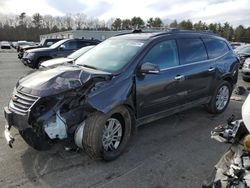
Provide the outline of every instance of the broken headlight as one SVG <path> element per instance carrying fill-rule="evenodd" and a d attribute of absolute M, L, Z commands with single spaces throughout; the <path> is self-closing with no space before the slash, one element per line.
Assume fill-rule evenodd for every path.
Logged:
<path fill-rule="evenodd" d="M 58 89 L 64 88 L 65 89 L 71 89 L 76 88 L 81 86 L 81 83 L 79 79 L 72 78 L 68 78 L 58 77 L 55 79 L 54 85 L 53 83 L 53 88 Z"/>

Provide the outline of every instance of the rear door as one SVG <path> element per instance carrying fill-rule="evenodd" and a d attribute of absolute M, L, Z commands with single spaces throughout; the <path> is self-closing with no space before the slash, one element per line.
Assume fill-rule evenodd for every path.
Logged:
<path fill-rule="evenodd" d="M 177 40 L 179 52 L 181 68 L 179 70 L 179 74 L 185 78 L 183 82 L 179 83 L 185 92 L 181 97 L 180 95 L 180 101 L 182 104 L 189 103 L 193 101 L 198 100 L 210 96 L 210 90 L 213 82 L 215 78 L 216 66 L 214 61 L 208 59 L 206 48 L 201 38 L 178 38 Z"/>

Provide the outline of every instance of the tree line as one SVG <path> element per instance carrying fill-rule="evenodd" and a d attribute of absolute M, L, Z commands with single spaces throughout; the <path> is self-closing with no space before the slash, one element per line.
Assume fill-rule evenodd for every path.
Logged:
<path fill-rule="evenodd" d="M 234 28 L 227 22 L 222 24 L 220 23 L 212 23 L 208 24 L 201 21 L 194 23 L 189 20 L 184 20 L 179 22 L 175 20 L 168 24 L 163 22 L 159 17 L 151 18 L 145 21 L 140 17 L 135 17 L 128 19 L 112 18 L 106 21 L 95 18 L 91 18 L 86 15 L 82 13 L 72 14 L 67 14 L 64 16 L 57 16 L 45 15 L 43 16 L 38 13 L 31 16 L 26 15 L 26 13 L 24 12 L 19 15 L 0 15 L 0 40 L 6 40 L 13 41 L 22 40 L 39 41 L 39 36 L 43 34 L 58 32 L 75 29 L 78 30 L 121 30 L 144 29 L 152 29 L 175 28 L 183 29 L 188 30 L 209 30 L 225 38 L 230 41 L 234 41 L 250 43 L 250 27 L 247 28 L 242 25 L 240 25 Z"/>

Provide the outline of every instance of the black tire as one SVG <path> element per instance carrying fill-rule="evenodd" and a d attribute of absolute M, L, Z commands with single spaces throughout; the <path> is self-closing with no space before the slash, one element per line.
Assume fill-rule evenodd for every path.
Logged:
<path fill-rule="evenodd" d="M 31 128 L 20 131 L 19 132 L 20 134 L 26 143 L 31 147 L 35 149 L 40 151 L 49 150 L 52 146 L 52 142 L 45 133 L 38 136 Z"/>
<path fill-rule="evenodd" d="M 207 105 L 205 105 L 207 111 L 212 114 L 219 114 L 223 112 L 227 107 L 229 103 L 232 92 L 232 84 L 227 81 L 222 81 L 216 88 L 214 93 L 210 101 Z M 228 99 L 226 105 L 222 108 L 224 109 L 218 109 L 216 106 L 216 98 L 220 89 L 225 86 L 228 88 L 229 92 L 229 94 Z"/>
<path fill-rule="evenodd" d="M 112 110 L 108 113 L 104 114 L 100 112 L 96 112 L 89 116 L 86 120 L 86 122 L 83 133 L 83 148 L 88 155 L 93 159 L 102 159 L 108 161 L 114 160 L 115 159 L 122 154 L 128 144 L 129 141 L 131 137 L 132 129 L 132 119 L 129 110 L 125 107 L 123 105 Z M 121 123 L 122 127 L 122 135 L 120 143 L 118 147 L 112 151 L 106 151 L 103 146 L 103 141 L 102 141 L 104 129 L 106 123 L 109 118 L 116 118 Z"/>
<path fill-rule="evenodd" d="M 250 82 L 250 79 L 246 77 L 242 76 L 242 79 L 247 82 Z"/>

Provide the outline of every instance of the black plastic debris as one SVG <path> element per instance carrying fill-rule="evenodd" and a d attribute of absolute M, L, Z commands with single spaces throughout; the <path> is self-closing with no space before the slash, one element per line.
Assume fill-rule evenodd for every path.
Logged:
<path fill-rule="evenodd" d="M 234 93 L 238 95 L 244 95 L 246 93 L 246 89 L 242 86 L 238 86 L 235 90 Z"/>

